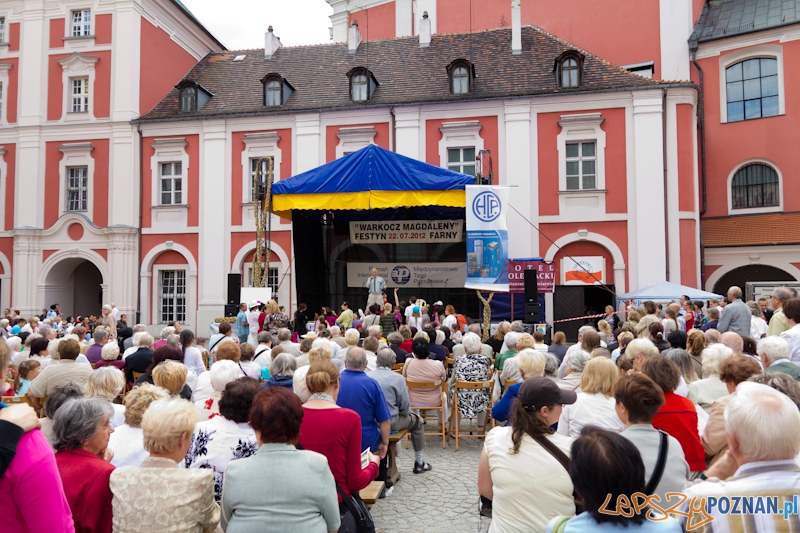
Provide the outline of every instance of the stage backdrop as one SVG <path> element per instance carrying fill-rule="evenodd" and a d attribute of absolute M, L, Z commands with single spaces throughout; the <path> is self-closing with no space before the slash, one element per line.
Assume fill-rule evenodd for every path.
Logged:
<path fill-rule="evenodd" d="M 467 278 L 464 287 L 468 289 L 476 289 L 486 291 L 509 292 L 508 265 L 508 246 L 507 215 L 509 188 L 500 186 L 484 186 L 466 185 L 466 218 L 467 234 L 466 238 L 467 254 Z"/>
<path fill-rule="evenodd" d="M 448 288 L 463 288 L 466 277 L 466 269 L 463 263 L 351 263 L 347 263 L 347 286 L 363 288 L 370 277 L 372 268 L 377 268 L 379 276 L 385 280 L 387 288 L 399 287 Z M 387 297 L 392 294 L 387 290 Z"/>

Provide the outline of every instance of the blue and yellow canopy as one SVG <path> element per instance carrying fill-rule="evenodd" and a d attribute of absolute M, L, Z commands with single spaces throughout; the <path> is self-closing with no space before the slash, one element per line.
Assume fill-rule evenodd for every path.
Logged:
<path fill-rule="evenodd" d="M 430 206 L 466 207 L 465 186 L 474 183 L 473 177 L 412 159 L 373 145 L 317 168 L 276 183 L 272 186 L 272 212 L 290 220 L 292 210 L 360 210 Z"/>

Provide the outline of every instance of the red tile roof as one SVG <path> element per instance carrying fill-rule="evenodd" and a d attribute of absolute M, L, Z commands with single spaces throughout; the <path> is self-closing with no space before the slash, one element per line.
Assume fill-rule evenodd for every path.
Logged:
<path fill-rule="evenodd" d="M 755 245 L 793 244 L 800 243 L 800 213 L 777 213 L 769 214 L 708 219 L 701 220 L 703 239 L 705 247 L 721 247 Z"/>

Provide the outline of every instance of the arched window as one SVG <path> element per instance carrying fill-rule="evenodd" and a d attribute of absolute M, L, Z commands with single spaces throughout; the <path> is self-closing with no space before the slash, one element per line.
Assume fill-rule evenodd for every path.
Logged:
<path fill-rule="evenodd" d="M 450 80 L 450 88 L 451 94 L 460 95 L 470 94 L 472 91 L 473 65 L 465 59 L 458 59 L 449 64 L 447 69 Z"/>
<path fill-rule="evenodd" d="M 280 81 L 276 79 L 272 79 L 266 83 L 266 106 L 271 107 L 276 106 L 280 106 L 282 103 L 282 85 Z"/>
<path fill-rule="evenodd" d="M 189 85 L 182 89 L 181 93 L 180 104 L 180 112 L 193 112 L 197 110 L 197 92 L 194 86 Z"/>
<path fill-rule="evenodd" d="M 758 208 L 780 206 L 780 200 L 779 179 L 776 171 L 768 165 L 757 163 L 744 166 L 738 170 L 733 178 L 731 187 L 732 201 L 732 209 Z"/>
<path fill-rule="evenodd" d="M 732 122 L 774 116 L 779 115 L 779 91 L 777 58 L 755 58 L 739 62 L 726 68 L 726 85 L 727 121 Z"/>
<path fill-rule="evenodd" d="M 572 50 L 568 50 L 556 59 L 556 68 L 557 80 L 559 88 L 576 88 L 582 86 L 582 68 L 584 57 L 576 51 Z"/>

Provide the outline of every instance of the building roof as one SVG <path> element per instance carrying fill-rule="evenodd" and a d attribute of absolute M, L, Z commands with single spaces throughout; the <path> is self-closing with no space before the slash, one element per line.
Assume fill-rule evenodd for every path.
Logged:
<path fill-rule="evenodd" d="M 701 220 L 704 245 L 708 247 L 725 247 L 763 245 L 794 244 L 800 243 L 800 213 L 776 213 L 768 214 L 706 219 Z"/>
<path fill-rule="evenodd" d="M 580 49 L 536 27 L 522 27 L 523 53 L 514 56 L 511 50 L 511 28 L 465 34 L 434 35 L 429 47 L 420 47 L 417 36 L 362 42 L 355 53 L 350 54 L 346 43 L 281 48 L 269 59 L 265 59 L 263 49 L 209 53 L 185 77 L 199 84 L 215 95 L 196 112 L 179 113 L 179 91 L 176 87 L 152 110 L 136 122 L 201 119 L 211 117 L 264 115 L 307 111 L 373 107 L 573 93 L 656 88 L 664 86 L 664 82 L 643 78 Z M 554 70 L 555 59 L 567 50 L 577 50 L 584 55 L 582 87 L 559 90 Z M 450 95 L 447 67 L 454 59 L 470 59 L 475 67 L 472 93 L 468 95 Z M 379 85 L 368 102 L 357 104 L 350 100 L 348 72 L 355 67 L 366 67 L 372 72 Z M 273 73 L 279 74 L 296 89 L 283 106 L 272 108 L 264 107 L 262 78 Z M 243 60 L 235 62 L 234 57 L 245 55 Z"/>
<path fill-rule="evenodd" d="M 800 0 L 708 0 L 704 7 L 694 31 L 689 40 L 693 44 L 744 34 L 792 24 L 800 22 Z"/>

